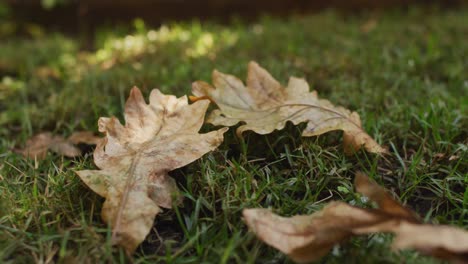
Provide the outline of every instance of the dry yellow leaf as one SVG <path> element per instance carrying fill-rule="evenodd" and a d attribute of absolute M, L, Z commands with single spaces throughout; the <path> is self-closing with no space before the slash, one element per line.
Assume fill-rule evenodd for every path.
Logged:
<path fill-rule="evenodd" d="M 152 226 L 156 215 L 161 211 L 160 207 L 170 208 L 174 204 L 173 195 L 177 194 L 178 190 L 174 180 L 168 176 L 167 172 L 191 163 L 206 153 L 215 149 L 223 140 L 223 135 L 227 128 L 221 129 L 204 134 L 199 134 L 209 102 L 202 101 L 189 105 L 185 96 L 180 98 L 174 96 L 162 94 L 159 90 L 155 89 L 151 92 L 148 105 L 145 101 L 139 89 L 134 87 L 131 91 L 125 106 L 125 126 L 115 117 L 99 119 L 99 131 L 105 133 L 106 137 L 97 147 L 94 153 L 94 161 L 99 170 L 88 170 L 76 171 L 81 179 L 95 192 L 106 199 L 102 209 L 102 217 L 104 221 L 110 224 L 113 231 L 113 242 L 125 248 L 128 253 L 132 253 L 145 238 Z"/>
<path fill-rule="evenodd" d="M 423 224 L 414 213 L 397 202 L 382 188 L 362 174 L 357 173 L 355 184 L 357 191 L 365 195 L 378 204 L 379 208 L 375 209 L 368 209 L 360 208 L 341 202 L 333 202 L 311 215 L 301 215 L 288 218 L 279 216 L 266 209 L 247 209 L 243 211 L 244 220 L 249 227 L 261 240 L 283 252 L 297 262 L 304 263 L 318 260 L 329 252 L 335 244 L 342 242 L 354 235 L 369 234 L 380 232 L 387 232 L 395 234 L 393 249 L 415 249 L 424 254 L 460 263 L 468 263 L 468 231 L 453 227 Z"/>
<path fill-rule="evenodd" d="M 213 86 L 203 81 L 194 82 L 192 88 L 193 100 L 210 99 L 219 107 L 210 114 L 206 121 L 215 125 L 232 126 L 240 122 L 245 123 L 236 130 L 239 137 L 245 130 L 250 130 L 260 134 L 268 134 L 275 130 L 283 129 L 287 121 L 297 124 L 304 122 L 308 123 L 306 128 L 303 132 L 302 136 L 316 136 L 334 130 L 344 130 L 344 137 L 345 153 L 351 153 L 363 146 L 368 152 L 383 153 L 387 151 L 377 143 L 362 129 L 359 115 L 342 107 L 335 106 L 327 100 L 319 99 L 315 91 L 310 92 L 307 82 L 303 79 L 291 77 L 288 84 L 285 88 L 264 69 L 254 62 L 250 62 L 248 66 L 248 75 L 246 85 L 239 79 L 234 76 L 213 71 L 212 78 Z"/>

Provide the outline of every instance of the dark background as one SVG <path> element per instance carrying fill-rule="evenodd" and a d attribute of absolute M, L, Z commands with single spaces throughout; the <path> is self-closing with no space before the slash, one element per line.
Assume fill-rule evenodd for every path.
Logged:
<path fill-rule="evenodd" d="M 60 31 L 77 32 L 86 32 L 104 23 L 127 22 L 135 18 L 140 18 L 150 25 L 156 26 L 161 23 L 168 20 L 211 19 L 223 22 L 228 21 L 233 17 L 240 17 L 244 20 L 252 19 L 264 14 L 282 16 L 293 14 L 301 14 L 317 12 L 329 8 L 336 9 L 344 13 L 353 13 L 372 10 L 407 9 L 417 5 L 423 5 L 436 8 L 455 8 L 467 5 L 468 0 L 294 0 L 290 1 L 286 0 L 80 0 L 3 0 L 10 10 L 16 20 L 40 24 Z"/>

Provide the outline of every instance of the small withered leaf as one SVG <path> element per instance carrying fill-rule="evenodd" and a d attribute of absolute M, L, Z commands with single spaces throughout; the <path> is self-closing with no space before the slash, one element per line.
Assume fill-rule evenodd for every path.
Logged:
<path fill-rule="evenodd" d="M 379 185 L 374 181 L 370 180 L 367 175 L 366 175 L 361 172 L 357 172 L 354 180 L 354 184 L 356 191 L 367 197 L 378 205 L 379 209 L 394 216 L 404 219 L 406 219 L 411 222 L 419 222 L 420 220 L 416 214 L 410 210 L 402 206 L 399 202 L 395 200 L 389 192 Z"/>
<path fill-rule="evenodd" d="M 385 221 L 385 217 L 379 214 L 375 214 L 365 209 L 354 207 L 342 202 L 333 202 L 311 215 L 299 215 L 288 218 L 278 216 L 266 209 L 244 209 L 243 214 L 244 220 L 249 227 L 261 240 L 286 254 L 296 262 L 301 263 L 305 263 L 318 260 L 329 252 L 334 245 L 347 239 L 353 235 L 353 228 L 358 228 L 369 225 L 381 223 Z"/>
<path fill-rule="evenodd" d="M 72 133 L 67 139 L 67 141 L 71 142 L 73 144 L 78 145 L 76 144 L 96 145 L 102 140 L 102 138 L 95 135 L 94 134 L 93 132 L 89 131 L 80 131 Z"/>
<path fill-rule="evenodd" d="M 54 135 L 50 132 L 44 132 L 36 135 L 27 140 L 24 148 L 16 151 L 24 156 L 28 158 L 41 160 L 45 158 L 49 150 L 63 156 L 70 157 L 76 157 L 82 154 L 81 150 L 74 145 L 82 144 L 95 145 L 102 139 L 92 134 L 92 132 L 88 131 L 78 131 L 80 132 L 75 132 L 66 139 L 59 135 Z"/>
<path fill-rule="evenodd" d="M 286 254 L 295 261 L 301 263 L 309 262 L 318 260 L 329 252 L 333 246 L 355 235 L 385 232 L 395 234 L 393 249 L 414 249 L 424 254 L 458 263 L 468 263 L 468 232 L 455 227 L 424 224 L 415 213 L 406 208 L 399 203 L 383 188 L 379 186 L 362 173 L 357 173 L 355 181 L 356 190 L 361 193 L 377 204 L 379 208 L 368 209 L 360 208 L 341 202 L 331 202 L 321 210 L 309 215 L 299 215 L 288 218 L 278 216 L 265 209 L 247 209 L 243 211 L 244 220 L 249 227 L 262 241 Z"/>
<path fill-rule="evenodd" d="M 201 101 L 189 105 L 186 96 L 180 98 L 170 95 L 165 95 L 156 89 L 152 90 L 147 104 L 138 88 L 134 87 L 131 91 L 124 110 L 125 125 L 122 125 L 118 119 L 114 117 L 109 118 L 103 117 L 98 120 L 99 131 L 105 133 L 105 139 L 99 142 L 94 153 L 94 161 L 99 170 L 88 170 L 76 171 L 81 179 L 96 193 L 106 198 L 102 211 L 102 217 L 105 222 L 110 224 L 113 232 L 113 242 L 125 248 L 130 255 L 144 239 L 151 229 L 156 215 L 161 211 L 161 207 L 169 208 L 181 201 L 176 183 L 167 173 L 172 170 L 182 167 L 198 159 L 203 155 L 213 150 L 223 142 L 223 134 L 228 128 L 224 128 L 204 134 L 199 134 L 209 102 Z"/>
<path fill-rule="evenodd" d="M 192 84 L 192 100 L 196 101 L 204 99 L 208 99 L 216 104 L 220 108 L 211 112 L 207 119 L 209 123 L 216 125 L 231 126 L 242 123 L 237 129 L 237 133 L 240 137 L 244 131 L 250 130 L 260 134 L 267 134 L 284 128 L 285 124 L 289 121 L 296 125 L 303 122 L 307 122 L 307 126 L 302 135 L 307 136 L 317 136 L 333 130 L 344 130 L 344 147 L 346 153 L 350 154 L 363 147 L 369 152 L 378 153 L 388 152 L 382 147 L 363 130 L 360 118 L 358 114 L 342 107 L 335 106 L 327 100 L 319 99 L 315 91 L 310 92 L 308 83 L 303 79 L 291 77 L 287 86 L 285 88 L 264 69 L 254 62 L 250 62 L 248 66 L 248 73 L 246 85 L 239 79 L 234 76 L 222 73 L 215 70 L 212 75 L 213 86 L 203 81 L 197 81 Z"/>

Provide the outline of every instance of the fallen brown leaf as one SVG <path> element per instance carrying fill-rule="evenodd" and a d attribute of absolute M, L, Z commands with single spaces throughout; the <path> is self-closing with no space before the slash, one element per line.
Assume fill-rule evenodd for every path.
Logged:
<path fill-rule="evenodd" d="M 100 139 L 99 137 L 93 135 L 93 133 L 88 131 L 82 131 L 80 132 L 74 132 L 71 136 L 66 139 L 64 137 L 47 132 L 41 133 L 34 136 L 27 141 L 24 149 L 17 150 L 17 152 L 28 158 L 44 159 L 46 155 L 49 150 L 58 154 L 68 157 L 76 157 L 82 154 L 80 149 L 74 146 L 75 145 L 82 143 L 90 145 L 96 145 Z"/>
<path fill-rule="evenodd" d="M 191 98 L 195 101 L 208 98 L 220 108 L 213 111 L 208 117 L 207 122 L 217 125 L 232 126 L 240 122 L 245 123 L 236 129 L 239 136 L 246 130 L 251 130 L 260 134 L 268 134 L 275 130 L 283 129 L 287 121 L 297 124 L 307 121 L 307 127 L 303 132 L 302 136 L 316 136 L 334 130 L 344 130 L 344 140 L 345 152 L 349 154 L 363 146 L 368 152 L 383 153 L 387 151 L 373 140 L 362 128 L 359 115 L 342 107 L 335 106 L 327 100 L 319 99 L 315 91 L 310 92 L 307 82 L 303 79 L 291 77 L 288 84 L 285 88 L 264 69 L 254 62 L 250 62 L 248 66 L 248 74 L 246 86 L 235 76 L 221 73 L 215 70 L 212 75 L 213 86 L 203 81 L 194 82 L 192 86 L 192 93 L 196 96 Z"/>
<path fill-rule="evenodd" d="M 296 262 L 300 263 L 304 263 L 318 260 L 329 252 L 335 244 L 347 239 L 352 235 L 352 228 L 362 226 L 368 223 L 375 223 L 383 220 L 382 217 L 373 214 L 364 209 L 357 208 L 341 202 L 332 202 L 321 210 L 311 215 L 300 215 L 289 218 L 279 216 L 266 209 L 245 209 L 243 212 L 244 220 L 249 227 L 262 241 L 286 254 Z"/>
<path fill-rule="evenodd" d="M 384 188 L 379 185 L 374 181 L 370 180 L 366 175 L 360 172 L 357 172 L 354 181 L 356 191 L 369 198 L 369 199 L 377 204 L 380 210 L 395 217 L 397 217 L 401 219 L 405 219 L 411 222 L 420 222 L 419 217 L 413 212 L 407 208 L 403 206 L 397 201 L 393 198 L 391 194 Z"/>
<path fill-rule="evenodd" d="M 94 133 L 90 131 L 78 131 L 80 132 L 75 132 L 69 137 L 68 137 L 67 141 L 71 142 L 71 143 L 76 145 L 79 144 L 96 145 L 103 139 L 99 137 L 94 135 Z"/>
<path fill-rule="evenodd" d="M 125 248 L 128 253 L 132 253 L 145 238 L 152 226 L 156 215 L 161 211 L 160 207 L 169 208 L 178 201 L 173 201 L 173 195 L 177 194 L 178 190 L 174 180 L 168 176 L 167 172 L 191 163 L 206 153 L 215 149 L 223 140 L 223 134 L 228 128 L 224 128 L 204 134 L 199 134 L 209 102 L 205 100 L 188 105 L 186 96 L 180 98 L 163 94 L 155 88 L 150 95 L 149 104 L 146 103 L 139 89 L 134 87 L 131 91 L 125 106 L 125 127 L 115 117 L 99 119 L 99 131 L 106 134 L 106 138 L 97 147 L 94 153 L 94 161 L 99 170 L 88 170 L 76 171 L 81 179 L 96 193 L 106 198 L 102 210 L 102 219 L 111 225 L 113 232 L 113 242 Z"/>
<path fill-rule="evenodd" d="M 244 220 L 249 227 L 261 240 L 286 254 L 295 261 L 301 263 L 314 261 L 318 260 L 329 252 L 335 244 L 342 242 L 355 235 L 387 232 L 395 234 L 393 249 L 415 249 L 424 254 L 460 263 L 468 263 L 468 231 L 453 227 L 423 224 L 414 213 L 400 204 L 388 193 L 382 188 L 362 174 L 357 173 L 355 183 L 356 189 L 378 205 L 377 209 L 368 209 L 360 208 L 341 202 L 333 202 L 311 215 L 294 216 L 289 218 L 277 216 L 267 209 L 247 209 L 243 211 Z"/>

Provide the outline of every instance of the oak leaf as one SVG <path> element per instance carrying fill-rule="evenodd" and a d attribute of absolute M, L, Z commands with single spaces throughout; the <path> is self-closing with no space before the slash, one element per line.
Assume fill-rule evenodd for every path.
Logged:
<path fill-rule="evenodd" d="M 291 77 L 287 86 L 285 88 L 264 69 L 254 62 L 250 62 L 248 66 L 248 73 L 246 85 L 239 79 L 234 76 L 222 73 L 214 70 L 212 74 L 213 86 L 203 81 L 194 82 L 192 86 L 193 100 L 210 99 L 220 108 L 215 110 L 208 116 L 207 121 L 215 125 L 232 126 L 240 122 L 245 123 L 237 128 L 237 133 L 240 137 L 244 131 L 250 130 L 260 134 L 268 134 L 275 130 L 283 129 L 287 121 L 291 121 L 295 125 L 307 121 L 307 126 L 302 135 L 307 136 L 317 136 L 333 130 L 343 130 L 345 151 L 348 154 L 359 149 L 363 146 L 368 152 L 383 153 L 387 151 L 382 147 L 363 130 L 360 118 L 358 114 L 342 107 L 335 106 L 327 100 L 318 98 L 316 91 L 310 92 L 308 83 L 303 79 Z"/>
<path fill-rule="evenodd" d="M 387 232 L 395 234 L 393 249 L 415 249 L 425 254 L 459 263 L 468 263 L 468 231 L 453 227 L 425 224 L 410 210 L 404 207 L 382 188 L 362 174 L 358 173 L 355 182 L 356 190 L 366 196 L 377 204 L 378 208 L 367 209 L 354 206 L 341 202 L 331 202 L 321 210 L 309 215 L 299 215 L 288 218 L 279 216 L 266 209 L 247 209 L 243 211 L 244 220 L 250 228 L 261 240 L 283 252 L 297 262 L 301 263 L 315 261 L 327 254 L 336 244 L 342 242 L 355 235 Z"/>
<path fill-rule="evenodd" d="M 125 248 L 128 253 L 132 253 L 145 238 L 152 226 L 156 215 L 161 211 L 160 207 L 169 208 L 175 203 L 173 196 L 178 190 L 174 180 L 168 176 L 168 172 L 189 164 L 208 152 L 214 150 L 223 140 L 223 134 L 228 128 L 224 128 L 204 134 L 199 134 L 209 102 L 201 101 L 189 105 L 186 96 L 180 98 L 170 95 L 165 95 L 156 89 L 152 90 L 147 104 L 138 88 L 134 87 L 131 91 L 124 110 L 125 126 L 115 117 L 108 118 L 103 117 L 98 120 L 99 131 L 105 133 L 105 140 L 98 144 L 94 153 L 94 161 L 99 170 L 88 170 L 76 171 L 80 178 L 95 192 L 106 199 L 102 209 L 102 217 L 105 222 L 109 223 L 113 231 L 113 242 Z"/>
<path fill-rule="evenodd" d="M 24 148 L 16 151 L 19 153 L 28 158 L 37 159 L 44 159 L 46 155 L 49 150 L 51 151 L 67 157 L 76 157 L 81 155 L 82 153 L 80 149 L 73 145 L 84 144 L 91 145 L 95 145 L 99 142 L 100 138 L 96 136 L 90 131 L 78 131 L 80 132 L 75 132 L 66 139 L 59 135 L 54 135 L 50 132 L 45 132 L 38 134 L 27 140 Z"/>

